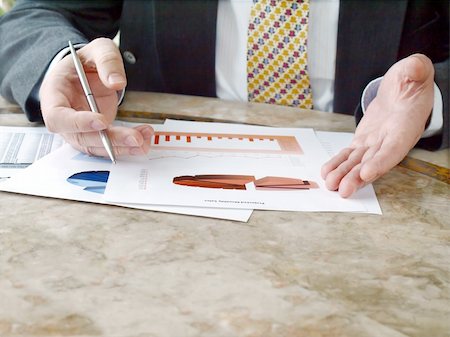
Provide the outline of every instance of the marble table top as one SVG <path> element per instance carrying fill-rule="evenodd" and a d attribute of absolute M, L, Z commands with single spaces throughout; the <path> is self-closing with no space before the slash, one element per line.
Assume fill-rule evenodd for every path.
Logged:
<path fill-rule="evenodd" d="M 13 194 L 0 192 L 0 336 L 90 336 L 125 337 L 176 336 L 274 336 L 321 337 L 330 336 L 437 337 L 450 335 L 450 198 L 448 181 L 416 171 L 404 165 L 397 167 L 374 184 L 383 212 L 382 216 L 368 214 L 255 211 L 248 223 L 127 209 L 119 207 Z M 146 121 L 168 117 L 186 119 L 224 121 L 294 127 L 313 127 L 319 130 L 353 131 L 353 117 L 283 107 L 221 101 L 216 99 L 157 94 L 129 93 L 119 112 L 120 118 Z M 0 125 L 29 125 L 19 113 L 5 113 L 16 108 L 3 104 Z M 447 167 L 448 150 L 436 157 L 436 164 Z M 423 152 L 422 160 L 433 158 L 432 154 Z"/>

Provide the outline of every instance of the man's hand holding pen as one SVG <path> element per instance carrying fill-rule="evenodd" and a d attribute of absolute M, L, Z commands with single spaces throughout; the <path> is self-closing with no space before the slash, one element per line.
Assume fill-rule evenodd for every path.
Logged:
<path fill-rule="evenodd" d="M 99 109 L 100 113 L 92 112 L 76 71 L 74 63 L 70 54 L 65 57 L 52 68 L 45 77 L 40 90 L 41 106 L 42 114 L 47 128 L 51 131 L 62 135 L 66 141 L 78 150 L 96 156 L 109 156 L 98 131 L 107 130 L 111 142 L 113 146 L 113 151 L 116 156 L 127 155 L 141 155 L 148 152 L 153 129 L 147 125 L 141 125 L 135 128 L 111 126 L 116 116 L 118 100 L 117 91 L 126 88 L 126 78 L 122 60 L 119 50 L 111 40 L 104 38 L 99 38 L 79 49 L 77 53 L 84 67 L 87 79 Z"/>

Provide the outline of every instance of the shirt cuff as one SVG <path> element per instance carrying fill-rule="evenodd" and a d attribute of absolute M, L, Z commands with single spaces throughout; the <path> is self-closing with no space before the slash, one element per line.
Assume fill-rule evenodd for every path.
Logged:
<path fill-rule="evenodd" d="M 440 90 L 436 83 L 434 83 L 434 103 L 429 122 L 422 135 L 421 138 L 425 138 L 433 136 L 441 133 L 443 126 L 443 106 L 442 95 Z M 361 99 L 361 105 L 363 113 L 364 114 L 371 101 L 375 98 L 382 79 L 380 76 L 379 78 L 372 80 L 366 87 L 363 92 Z"/>
<path fill-rule="evenodd" d="M 51 62 L 47 70 L 46 75 L 52 70 L 59 61 L 63 59 L 66 55 L 70 53 L 70 49 L 71 48 L 67 47 L 63 49 L 57 54 L 56 55 Z M 82 44 L 78 44 L 74 45 L 75 50 L 76 49 L 79 49 L 87 44 L 83 43 Z"/>
<path fill-rule="evenodd" d="M 118 107 L 123 101 L 125 94 L 125 88 L 119 91 L 117 91 L 118 101 L 118 105 L 117 103 Z"/>

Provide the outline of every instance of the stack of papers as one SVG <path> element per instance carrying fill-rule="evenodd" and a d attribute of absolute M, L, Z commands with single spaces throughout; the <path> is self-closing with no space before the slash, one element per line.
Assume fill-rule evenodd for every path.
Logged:
<path fill-rule="evenodd" d="M 347 199 L 341 198 L 337 192 L 329 191 L 320 176 L 320 168 L 331 156 L 349 144 L 352 138 L 350 133 L 316 132 L 312 129 L 263 127 L 233 124 L 190 122 L 168 120 L 164 125 L 152 125 L 155 131 L 149 153 L 144 156 L 120 157 L 116 165 L 105 159 L 92 157 L 78 152 L 66 144 L 0 184 L 0 190 L 13 192 L 122 206 L 149 210 L 196 215 L 241 221 L 248 221 L 253 209 L 294 211 L 311 211 L 356 212 L 382 214 L 372 186 L 368 185 Z"/>
<path fill-rule="evenodd" d="M 55 134 L 49 133 L 45 127 L 10 127 L 0 126 L 0 180 L 10 177 L 61 146 L 64 142 L 61 136 Z"/>

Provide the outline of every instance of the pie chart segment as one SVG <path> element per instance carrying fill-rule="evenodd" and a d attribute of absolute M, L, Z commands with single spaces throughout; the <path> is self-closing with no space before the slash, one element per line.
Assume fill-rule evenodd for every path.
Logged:
<path fill-rule="evenodd" d="M 84 172 L 75 173 L 68 178 L 67 179 L 68 182 L 74 185 L 82 187 L 84 190 L 95 193 L 103 194 L 105 190 L 109 175 L 109 171 L 86 171 Z"/>

